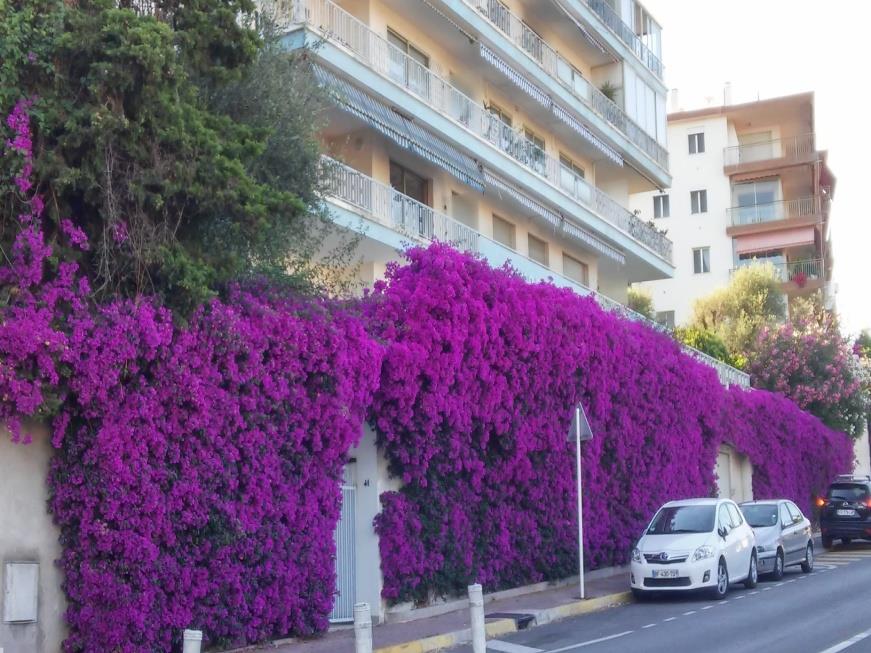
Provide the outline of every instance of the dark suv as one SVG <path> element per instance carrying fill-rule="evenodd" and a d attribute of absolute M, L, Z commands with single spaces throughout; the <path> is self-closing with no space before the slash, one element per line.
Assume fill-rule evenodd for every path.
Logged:
<path fill-rule="evenodd" d="M 829 486 L 826 497 L 818 499 L 817 504 L 820 508 L 820 523 L 823 547 L 831 548 L 834 539 L 840 539 L 843 544 L 848 544 L 854 539 L 871 540 L 871 476 L 841 476 Z"/>

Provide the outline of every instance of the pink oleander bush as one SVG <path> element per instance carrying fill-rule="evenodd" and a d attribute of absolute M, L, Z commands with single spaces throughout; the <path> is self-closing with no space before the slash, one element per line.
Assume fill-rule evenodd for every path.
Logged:
<path fill-rule="evenodd" d="M 784 399 L 767 393 L 723 390 L 713 370 L 684 354 L 670 337 L 601 310 L 595 302 L 549 284 L 530 284 L 508 269 L 495 270 L 444 245 L 408 252 L 409 264 L 391 267 L 365 307 L 373 328 L 388 347 L 369 417 L 391 470 L 404 484 L 400 491 L 382 495 L 383 508 L 375 523 L 380 540 L 385 599 L 425 601 L 430 595 L 456 594 L 476 580 L 491 590 L 565 576 L 576 571 L 576 509 L 573 443 L 566 438 L 573 404 L 583 401 L 596 437 L 584 446 L 586 555 L 591 568 L 623 562 L 653 511 L 665 500 L 715 493 L 714 467 L 719 444 L 729 442 L 748 455 L 756 467 L 756 496 L 791 496 L 807 509 L 810 497 L 836 472 L 848 469 L 851 445 L 843 435 L 834 433 Z"/>

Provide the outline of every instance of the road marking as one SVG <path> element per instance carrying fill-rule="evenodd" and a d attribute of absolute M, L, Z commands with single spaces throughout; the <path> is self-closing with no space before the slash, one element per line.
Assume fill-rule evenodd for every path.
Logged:
<path fill-rule="evenodd" d="M 694 610 L 690 610 L 690 611 L 685 612 L 684 611 L 683 616 L 689 616 L 696 613 L 696 611 Z"/>
<path fill-rule="evenodd" d="M 787 581 L 785 582 L 787 583 L 791 583 L 796 581 L 796 579 L 791 579 Z"/>
<path fill-rule="evenodd" d="M 647 629 L 653 627 L 654 627 L 658 624 L 654 623 L 652 623 L 642 626 L 643 629 Z"/>
<path fill-rule="evenodd" d="M 487 650 L 496 651 L 502 653 L 543 653 L 544 649 L 530 647 L 499 640 L 492 640 L 487 642 L 486 646 Z"/>
<path fill-rule="evenodd" d="M 715 607 L 712 605 L 702 606 L 701 610 L 707 610 L 713 608 L 711 607 Z"/>
<path fill-rule="evenodd" d="M 748 594 L 752 596 L 753 595 L 759 594 L 759 591 L 757 590 L 753 591 L 752 591 Z"/>
<path fill-rule="evenodd" d="M 793 582 L 796 580 L 802 580 L 807 578 L 807 576 L 800 576 L 796 579 L 794 579 L 792 580 L 787 582 Z"/>
<path fill-rule="evenodd" d="M 785 584 L 784 582 L 780 582 L 775 585 L 775 587 L 780 587 L 784 585 Z"/>
<path fill-rule="evenodd" d="M 769 591 L 773 589 L 773 588 L 769 586 L 764 588 L 763 587 L 763 591 Z"/>
<path fill-rule="evenodd" d="M 863 640 L 871 635 L 871 629 L 869 629 L 822 651 L 821 653 L 837 653 Z"/>
<path fill-rule="evenodd" d="M 664 622 L 668 622 L 675 621 L 676 619 L 676 617 L 671 617 L 663 620 Z"/>
<path fill-rule="evenodd" d="M 630 634 L 635 631 L 629 630 L 620 633 L 572 645 L 549 651 L 546 653 L 560 653 L 584 647 L 606 641 L 612 640 Z"/>
<path fill-rule="evenodd" d="M 745 598 L 745 595 L 741 595 L 736 597 L 735 596 L 736 600 L 740 600 Z"/>

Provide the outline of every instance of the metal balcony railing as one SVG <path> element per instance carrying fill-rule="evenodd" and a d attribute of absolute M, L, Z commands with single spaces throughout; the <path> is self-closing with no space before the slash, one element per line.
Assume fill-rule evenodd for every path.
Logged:
<path fill-rule="evenodd" d="M 801 198 L 753 205 L 732 207 L 727 210 L 731 217 L 731 222 L 733 226 L 756 224 L 781 220 L 820 215 L 820 196 L 810 196 Z"/>
<path fill-rule="evenodd" d="M 519 17 L 512 13 L 498 0 L 463 0 L 474 8 L 522 50 L 538 63 L 547 75 L 557 81 L 588 107 L 623 134 L 663 168 L 668 169 L 668 150 L 627 115 L 623 109 L 591 84 L 574 66 L 535 32 Z"/>
<path fill-rule="evenodd" d="M 370 68 L 392 80 L 434 109 L 476 136 L 485 140 L 574 200 L 598 215 L 668 262 L 672 263 L 672 243 L 660 232 L 646 223 L 542 149 L 523 134 L 451 85 L 437 74 L 390 43 L 347 12 L 328 0 L 281 0 L 271 5 L 279 25 L 286 27 L 296 24 L 305 24 L 317 30 L 325 39 L 339 44 L 348 49 Z"/>
<path fill-rule="evenodd" d="M 793 137 L 735 146 L 725 147 L 724 152 L 724 166 L 733 166 L 761 161 L 776 160 L 793 161 L 807 157 L 815 151 L 815 143 L 814 134 L 810 133 Z"/>
<path fill-rule="evenodd" d="M 623 20 L 605 0 L 586 0 L 587 5 L 594 11 L 609 29 L 613 32 L 627 45 L 649 70 L 655 74 L 661 80 L 663 76 L 663 66 L 661 61 L 642 41 L 632 28 L 627 24 Z"/>
<path fill-rule="evenodd" d="M 820 258 L 795 261 L 784 261 L 780 258 L 775 260 L 767 259 L 751 259 L 740 263 L 738 267 L 732 269 L 731 273 L 746 267 L 754 265 L 771 265 L 781 282 L 796 282 L 801 285 L 808 280 L 824 279 L 824 261 Z"/>
<path fill-rule="evenodd" d="M 322 157 L 322 175 L 326 193 L 359 209 L 381 223 L 410 238 L 426 241 L 436 240 L 448 243 L 464 251 L 477 252 L 479 235 L 476 230 L 434 210 L 430 207 L 407 196 L 329 157 Z"/>

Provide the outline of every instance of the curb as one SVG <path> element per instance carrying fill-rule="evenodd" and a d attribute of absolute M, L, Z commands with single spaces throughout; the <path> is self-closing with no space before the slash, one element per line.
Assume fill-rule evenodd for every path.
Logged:
<path fill-rule="evenodd" d="M 525 610 L 524 612 L 534 614 L 535 618 L 530 627 L 540 626 L 567 618 L 630 603 L 634 600 L 631 592 L 627 591 L 579 601 L 541 610 Z M 469 643 L 471 639 L 471 629 L 465 629 L 375 649 L 374 653 L 431 653 L 462 644 Z M 487 622 L 485 627 L 487 639 L 491 639 L 518 631 L 516 623 L 513 619 L 501 618 Z"/>

